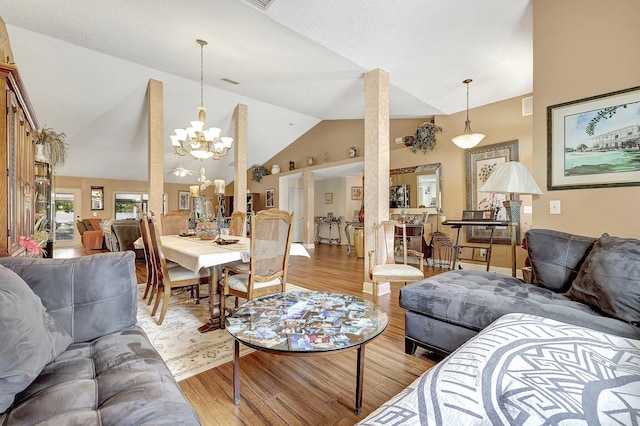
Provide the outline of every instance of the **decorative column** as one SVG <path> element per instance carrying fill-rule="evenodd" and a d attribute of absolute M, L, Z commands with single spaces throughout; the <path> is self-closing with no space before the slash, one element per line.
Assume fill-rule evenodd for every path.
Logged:
<path fill-rule="evenodd" d="M 247 175 L 247 130 L 248 110 L 247 105 L 241 104 L 237 104 L 234 113 L 235 128 L 234 171 L 234 211 L 241 211 L 246 212 Z"/>
<path fill-rule="evenodd" d="M 148 206 L 149 210 L 159 217 L 163 212 L 164 175 L 163 122 L 163 82 L 151 78 L 148 82 L 147 93 L 148 123 L 148 190 L 149 197 Z M 160 224 L 161 220 L 156 223 Z"/>
<path fill-rule="evenodd" d="M 369 279 L 369 264 L 368 253 L 374 249 L 374 225 L 389 219 L 389 202 L 388 198 L 389 184 L 389 73 L 381 69 L 377 69 L 364 74 L 365 111 L 364 116 L 364 240 L 365 256 L 363 292 L 372 293 L 372 284 Z M 390 283 L 379 283 L 378 294 L 379 296 L 390 292 Z"/>
<path fill-rule="evenodd" d="M 314 205 L 315 179 L 313 172 L 305 171 L 303 174 L 304 212 L 306 212 L 303 223 L 304 228 L 303 243 L 304 247 L 308 249 L 315 249 L 315 224 L 314 215 L 315 207 Z"/>

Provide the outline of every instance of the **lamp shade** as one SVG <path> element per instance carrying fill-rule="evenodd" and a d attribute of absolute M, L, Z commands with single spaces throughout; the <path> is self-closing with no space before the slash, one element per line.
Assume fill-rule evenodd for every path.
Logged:
<path fill-rule="evenodd" d="M 466 133 L 455 137 L 451 139 L 459 148 L 466 149 L 472 148 L 479 144 L 483 140 L 485 136 L 484 134 L 476 133 Z"/>
<path fill-rule="evenodd" d="M 215 179 L 213 184 L 214 186 L 214 193 L 217 194 L 224 194 L 225 192 L 225 180 L 219 179 Z"/>
<path fill-rule="evenodd" d="M 524 163 L 514 161 L 510 161 L 499 165 L 491 174 L 485 182 L 478 190 L 484 192 L 522 194 L 530 194 L 541 195 L 542 191 L 537 184 Z"/>

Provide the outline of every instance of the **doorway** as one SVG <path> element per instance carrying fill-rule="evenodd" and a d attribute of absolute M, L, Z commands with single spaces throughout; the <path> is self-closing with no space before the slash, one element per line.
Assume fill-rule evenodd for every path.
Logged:
<path fill-rule="evenodd" d="M 80 189 L 74 188 L 57 188 L 53 194 L 54 206 L 54 247 L 76 247 L 81 245 L 79 233 L 75 224 L 75 217 L 80 215 L 81 197 L 81 193 Z"/>

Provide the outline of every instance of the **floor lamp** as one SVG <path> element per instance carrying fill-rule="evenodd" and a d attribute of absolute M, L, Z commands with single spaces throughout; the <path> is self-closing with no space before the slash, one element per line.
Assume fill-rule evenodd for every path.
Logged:
<path fill-rule="evenodd" d="M 503 202 L 508 218 L 512 225 L 511 237 L 512 243 L 512 255 L 513 269 L 515 272 L 516 258 L 516 246 L 518 242 L 515 234 L 517 227 L 520 223 L 520 209 L 523 201 L 514 199 L 515 194 L 541 195 L 542 191 L 537 184 L 524 163 L 514 161 L 510 161 L 499 165 L 479 189 L 480 192 L 495 193 L 503 193 L 509 195 L 509 199 Z"/>

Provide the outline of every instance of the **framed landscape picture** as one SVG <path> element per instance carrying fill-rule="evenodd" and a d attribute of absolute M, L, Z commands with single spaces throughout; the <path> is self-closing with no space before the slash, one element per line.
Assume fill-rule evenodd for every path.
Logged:
<path fill-rule="evenodd" d="M 473 148 L 466 151 L 466 179 L 467 201 L 467 210 L 485 210 L 498 209 L 496 220 L 506 220 L 506 211 L 502 204 L 507 198 L 507 194 L 487 193 L 478 191 L 497 166 L 506 162 L 518 160 L 518 140 Z M 468 242 L 488 243 L 490 239 L 490 231 L 483 227 L 467 226 L 466 229 Z M 509 227 L 499 227 L 495 229 L 493 243 L 510 244 L 510 232 Z M 519 229 L 516 229 L 516 235 L 519 235 Z"/>
<path fill-rule="evenodd" d="M 547 180 L 547 189 L 551 190 L 640 185 L 640 87 L 627 89 L 547 107 L 548 147 Z"/>

